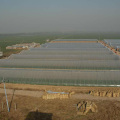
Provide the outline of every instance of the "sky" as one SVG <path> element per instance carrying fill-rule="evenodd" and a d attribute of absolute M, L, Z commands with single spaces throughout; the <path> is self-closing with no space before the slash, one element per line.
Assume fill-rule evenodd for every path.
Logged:
<path fill-rule="evenodd" d="M 16 33 L 41 32 L 92 32 L 120 32 L 120 0 L 0 0 L 0 33 Z"/>

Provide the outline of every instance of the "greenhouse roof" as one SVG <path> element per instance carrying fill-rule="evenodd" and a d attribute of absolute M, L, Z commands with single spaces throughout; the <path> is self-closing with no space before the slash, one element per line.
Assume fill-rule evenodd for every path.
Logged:
<path fill-rule="evenodd" d="M 5 78 L 7 82 L 17 83 L 34 84 L 39 84 L 60 85 L 74 85 L 95 86 L 93 85 L 100 86 L 116 86 L 120 85 L 120 57 L 114 53 L 106 47 L 100 43 L 99 42 L 93 43 L 88 42 L 82 43 L 53 43 L 49 42 L 51 43 L 46 43 L 37 48 L 33 48 L 29 50 L 24 50 L 20 53 L 11 55 L 9 58 L 5 59 L 0 59 L 0 79 L 1 81 L 3 77 Z M 77 41 L 81 41 L 84 39 L 64 39 L 69 41 L 73 40 Z M 96 39 L 91 39 L 91 41 L 96 41 Z M 88 38 L 83 40 L 88 41 Z M 63 42 L 65 40 L 59 39 Z"/>

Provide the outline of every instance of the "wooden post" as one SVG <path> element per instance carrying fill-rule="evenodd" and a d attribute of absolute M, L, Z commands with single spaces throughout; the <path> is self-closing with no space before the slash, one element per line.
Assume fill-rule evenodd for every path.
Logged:
<path fill-rule="evenodd" d="M 2 111 L 4 108 L 4 103 L 2 101 Z"/>
<path fill-rule="evenodd" d="M 5 92 L 6 100 L 8 111 L 9 112 L 10 112 L 9 105 L 7 97 L 6 89 L 5 85 L 5 81 L 3 77 L 4 88 Z"/>
<path fill-rule="evenodd" d="M 15 112 L 17 109 L 17 105 L 18 104 L 14 103 L 15 107 Z"/>

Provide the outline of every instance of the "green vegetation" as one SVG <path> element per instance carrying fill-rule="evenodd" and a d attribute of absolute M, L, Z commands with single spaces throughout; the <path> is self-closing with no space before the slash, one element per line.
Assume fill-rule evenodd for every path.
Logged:
<path fill-rule="evenodd" d="M 25 43 L 29 43 L 34 42 L 42 44 L 46 42 L 47 39 L 51 40 L 56 39 L 60 36 L 58 35 L 49 35 L 46 34 L 42 35 L 0 35 L 0 47 L 2 52 L 3 50 L 4 56 L 4 57 L 7 56 L 11 55 L 13 52 L 14 54 L 19 52 L 22 50 L 6 50 L 6 47 L 9 46 L 16 44 Z"/>
<path fill-rule="evenodd" d="M 46 42 L 47 39 L 52 40 L 60 38 L 65 39 L 97 39 L 101 40 L 106 39 L 120 39 L 120 34 L 118 33 L 35 33 L 27 34 L 24 33 L 20 34 L 0 34 L 0 48 L 2 52 L 3 50 L 4 56 L 4 57 L 7 56 L 11 55 L 13 52 L 14 54 L 19 52 L 22 50 L 6 50 L 6 46 L 8 46 L 16 44 L 25 43 L 29 43 L 34 42 L 42 44 Z"/>

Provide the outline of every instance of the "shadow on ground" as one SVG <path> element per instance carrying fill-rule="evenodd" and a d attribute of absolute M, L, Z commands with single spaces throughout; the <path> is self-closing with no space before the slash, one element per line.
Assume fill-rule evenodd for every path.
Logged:
<path fill-rule="evenodd" d="M 52 120 L 52 118 L 53 114 L 51 113 L 44 113 L 36 111 L 32 111 L 34 112 L 29 112 L 25 120 Z"/>
<path fill-rule="evenodd" d="M 9 108 L 10 108 L 11 111 L 11 106 L 13 101 L 15 90 L 14 88 L 13 92 L 10 104 Z"/>

